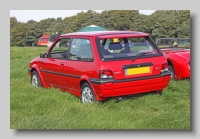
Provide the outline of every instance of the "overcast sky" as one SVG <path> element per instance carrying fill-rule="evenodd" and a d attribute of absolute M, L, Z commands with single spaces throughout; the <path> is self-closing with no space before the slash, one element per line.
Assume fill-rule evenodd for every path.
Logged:
<path fill-rule="evenodd" d="M 75 15 L 80 12 L 83 11 L 83 10 L 14 10 L 10 10 L 10 17 L 16 17 L 18 21 L 22 22 L 26 22 L 30 20 L 34 20 L 38 22 L 41 20 L 49 18 L 54 18 L 56 19 L 57 17 L 61 17 L 62 19 L 66 17 Z M 139 10 L 140 13 L 143 14 L 149 15 L 153 13 L 156 10 Z M 96 10 L 94 11 L 100 12 L 103 10 Z M 88 10 L 84 10 L 85 11 L 87 11 Z"/>

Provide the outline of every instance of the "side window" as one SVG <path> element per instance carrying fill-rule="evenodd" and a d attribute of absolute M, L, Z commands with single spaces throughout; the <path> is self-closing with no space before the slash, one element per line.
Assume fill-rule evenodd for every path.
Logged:
<path fill-rule="evenodd" d="M 67 57 L 67 52 L 70 41 L 70 39 L 68 38 L 63 38 L 65 39 L 60 39 L 55 43 L 53 47 L 50 51 L 49 56 L 52 58 L 62 59 L 66 59 Z"/>
<path fill-rule="evenodd" d="M 70 50 L 70 54 L 69 59 L 72 60 L 87 61 L 93 61 L 93 56 L 91 44 L 89 39 L 73 39 L 71 45 Z"/>

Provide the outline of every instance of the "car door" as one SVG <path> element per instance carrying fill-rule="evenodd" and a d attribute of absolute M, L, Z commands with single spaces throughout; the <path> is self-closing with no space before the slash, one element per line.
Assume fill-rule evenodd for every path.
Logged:
<path fill-rule="evenodd" d="M 67 72 L 65 68 L 66 68 L 67 62 L 66 57 L 67 59 L 67 53 L 69 41 L 70 39 L 65 38 L 67 39 L 61 38 L 63 39 L 60 39 L 52 46 L 47 54 L 47 57 L 42 60 L 42 64 L 41 65 L 40 70 L 45 82 L 49 85 L 52 86 L 62 88 L 67 88 L 67 78 L 66 76 Z"/>
<path fill-rule="evenodd" d="M 80 80 L 81 76 L 87 75 L 91 75 L 93 70 L 94 64 L 93 59 L 94 61 L 91 45 L 90 40 L 91 39 L 82 37 L 83 38 L 74 38 L 70 41 L 72 42 L 70 47 L 69 50 L 69 57 L 67 61 L 67 72 L 68 76 L 67 77 L 69 89 L 69 92 L 78 96 L 79 96 L 80 90 L 79 91 L 80 85 Z"/>

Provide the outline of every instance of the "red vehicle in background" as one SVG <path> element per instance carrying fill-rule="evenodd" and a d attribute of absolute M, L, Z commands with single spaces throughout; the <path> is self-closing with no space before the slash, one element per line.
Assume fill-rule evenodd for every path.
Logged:
<path fill-rule="evenodd" d="M 161 50 L 163 54 L 167 60 L 169 67 L 168 65 L 168 70 L 172 72 L 172 76 L 171 74 L 172 79 L 178 80 L 185 79 L 189 79 L 190 77 L 190 38 L 159 38 L 156 42 L 158 46 Z"/>
<path fill-rule="evenodd" d="M 37 45 L 39 47 L 44 46 L 48 46 L 48 41 L 50 37 L 48 34 L 44 34 L 41 38 L 40 36 L 39 42 L 38 40 Z"/>

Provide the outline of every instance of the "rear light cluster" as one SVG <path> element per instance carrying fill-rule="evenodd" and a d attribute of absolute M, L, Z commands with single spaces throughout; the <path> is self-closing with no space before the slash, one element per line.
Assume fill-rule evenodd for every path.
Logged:
<path fill-rule="evenodd" d="M 168 71 L 168 63 L 164 63 L 163 65 L 162 63 L 161 72 Z"/>
<path fill-rule="evenodd" d="M 102 79 L 110 79 L 111 78 L 112 79 L 113 78 L 113 74 L 111 70 L 100 70 L 99 73 L 99 78 Z"/>
<path fill-rule="evenodd" d="M 189 71 L 190 71 L 190 61 L 187 61 L 187 63 Z"/>

